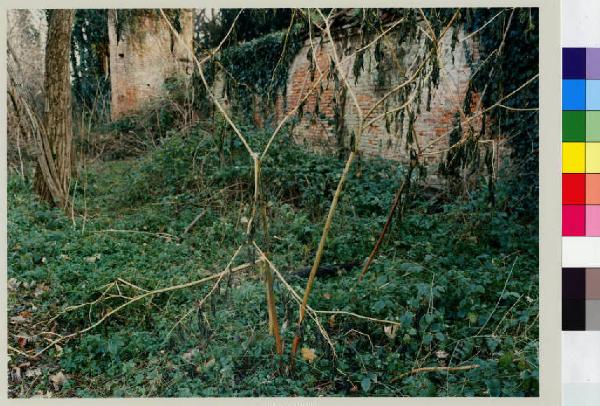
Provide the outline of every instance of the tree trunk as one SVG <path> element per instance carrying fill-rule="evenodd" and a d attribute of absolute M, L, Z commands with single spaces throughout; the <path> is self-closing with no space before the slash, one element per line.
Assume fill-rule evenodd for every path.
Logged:
<path fill-rule="evenodd" d="M 35 188 L 40 197 L 51 204 L 58 204 L 65 210 L 69 205 L 69 189 L 71 174 L 73 166 L 72 143 L 71 85 L 70 80 L 69 61 L 72 27 L 74 14 L 74 10 L 50 10 L 45 60 L 45 91 L 46 95 L 44 121 L 45 134 L 56 166 L 56 171 L 52 174 L 54 183 L 59 186 L 62 196 L 58 200 L 52 196 L 49 185 L 49 180 L 45 178 L 39 164 L 36 171 Z"/>

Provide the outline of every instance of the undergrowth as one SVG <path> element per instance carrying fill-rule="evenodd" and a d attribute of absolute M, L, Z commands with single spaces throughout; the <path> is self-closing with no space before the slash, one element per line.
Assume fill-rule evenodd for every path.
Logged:
<path fill-rule="evenodd" d="M 299 308 L 278 280 L 274 286 L 286 352 L 282 359 L 274 354 L 274 340 L 268 333 L 264 283 L 257 270 L 238 274 L 199 309 L 195 304 L 210 290 L 209 285 L 162 294 L 133 304 L 88 333 L 44 354 L 27 368 L 40 368 L 40 377 L 10 381 L 10 396 L 31 396 L 49 391 L 49 377 L 61 370 L 69 379 L 52 389 L 54 396 L 106 397 L 111 396 L 538 396 L 538 261 L 537 212 L 526 215 L 510 209 L 511 185 L 498 182 L 496 210 L 489 207 L 485 184 L 462 199 L 424 190 L 422 180 L 416 179 L 402 218 L 397 218 L 368 274 L 358 285 L 359 268 L 330 277 L 317 278 L 309 305 L 318 310 L 341 310 L 402 323 L 397 330 L 380 323 L 339 314 L 319 316 L 336 346 L 336 360 L 312 321 L 306 321 L 303 346 L 315 350 L 316 359 L 299 359 L 293 377 L 279 372 L 280 362 L 287 363 Z M 253 190 L 252 162 L 233 136 L 222 144 L 197 127 L 183 134 L 171 133 L 145 156 L 96 163 L 81 173 L 74 191 L 77 214 L 74 221 L 38 201 L 29 182 L 10 175 L 8 185 L 8 278 L 14 278 L 9 293 L 9 345 L 28 351 L 48 344 L 39 333 L 50 328 L 61 335 L 86 327 L 123 301 L 117 298 L 62 315 L 49 325 L 44 324 L 67 306 L 96 300 L 106 285 L 120 277 L 148 290 L 190 281 L 223 270 L 237 246 L 243 243 Z M 307 280 L 293 274 L 312 263 L 326 212 L 344 163 L 335 157 L 311 153 L 282 136 L 262 165 L 270 228 L 270 258 L 301 296 Z M 364 158 L 353 168 L 334 219 L 323 262 L 333 264 L 364 261 L 376 241 L 405 170 L 396 162 Z M 478 364 L 479 368 L 463 371 L 401 375 L 416 367 Z M 253 146 L 266 142 L 266 133 L 246 128 Z M 187 235 L 181 233 L 202 210 L 204 214 Z M 21 355 L 11 354 L 10 369 L 26 361 Z M 255 252 L 244 249 L 239 262 L 253 261 Z M 180 318 L 192 308 L 189 318 Z"/>

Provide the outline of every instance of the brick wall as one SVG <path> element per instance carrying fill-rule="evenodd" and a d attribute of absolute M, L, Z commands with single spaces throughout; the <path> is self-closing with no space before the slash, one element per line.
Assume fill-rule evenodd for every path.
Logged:
<path fill-rule="evenodd" d="M 469 79 L 472 73 L 468 58 L 476 62 L 479 57 L 477 45 L 461 31 L 457 32 L 458 42 L 452 51 L 452 31 L 449 31 L 440 44 L 440 72 L 439 85 L 432 89 L 430 109 L 426 109 L 428 90 L 423 86 L 421 107 L 414 124 L 416 147 L 426 152 L 422 156 L 425 163 L 429 165 L 438 163 L 449 146 L 449 136 L 456 121 L 462 112 Z M 395 53 L 384 47 L 384 53 L 389 60 L 384 70 L 389 80 L 382 86 L 378 80 L 373 46 L 365 54 L 362 74 L 357 79 L 353 73 L 354 58 L 352 54 L 358 46 L 359 36 L 350 37 L 347 41 L 336 41 L 336 47 L 344 72 L 364 114 L 389 91 L 413 75 L 416 53 L 424 44 L 404 44 L 403 58 L 394 58 Z M 319 76 L 318 69 L 325 73 L 330 67 L 331 42 L 313 37 L 313 46 L 316 51 L 314 81 L 311 81 L 310 63 L 306 55 L 312 47 L 308 38 L 290 66 L 286 94 L 277 97 L 274 109 L 269 110 L 257 100 L 252 100 L 254 124 L 260 127 L 269 121 L 277 123 L 305 97 Z M 304 103 L 302 119 L 293 127 L 292 135 L 296 142 L 318 152 L 333 152 L 338 142 L 335 132 L 334 109 L 336 95 L 333 80 L 324 80 L 318 93 L 318 114 L 314 114 L 317 103 L 317 96 L 313 93 Z M 373 111 L 370 118 L 378 118 L 364 132 L 359 145 L 360 153 L 369 156 L 378 156 L 403 162 L 408 160 L 407 138 L 408 116 L 403 121 L 403 131 L 397 131 L 393 122 L 388 133 L 383 115 L 385 109 L 382 105 Z M 344 107 L 344 124 L 348 134 L 356 129 L 358 122 L 358 115 L 352 97 L 347 92 Z M 230 108 L 231 102 L 224 93 L 223 73 L 217 75 L 213 89 L 215 95 L 225 108 Z M 473 119 L 468 124 L 475 132 L 480 130 L 481 120 Z M 498 161 L 508 150 L 494 145 Z M 387 107 L 388 111 L 398 106 L 398 102 L 392 101 Z M 478 100 L 475 93 L 472 103 L 472 108 L 476 107 Z M 391 37 L 391 42 L 401 43 L 402 39 Z M 438 177 L 431 175 L 430 180 L 435 181 Z M 344 141 L 348 144 L 348 135 Z"/>
<path fill-rule="evenodd" d="M 440 53 L 441 66 L 439 86 L 433 89 L 430 112 L 426 110 L 427 89 L 422 94 L 421 113 L 416 115 L 414 127 L 416 134 L 416 142 L 421 148 L 434 143 L 425 158 L 428 163 L 436 163 L 439 159 L 439 152 L 448 147 L 448 133 L 452 129 L 456 114 L 462 110 L 471 70 L 467 62 L 467 52 L 477 59 L 477 48 L 471 40 L 462 41 L 463 33 L 459 32 L 459 41 L 453 52 L 451 48 L 451 33 L 447 34 L 442 42 Z M 356 37 L 350 39 L 348 44 L 336 43 L 336 49 L 342 61 L 342 67 L 363 113 L 367 112 L 373 104 L 412 73 L 411 64 L 414 64 L 415 52 L 421 44 L 406 44 L 405 56 L 396 63 L 392 57 L 393 53 L 384 47 L 384 54 L 389 57 L 389 65 L 384 68 L 388 71 L 389 83 L 384 86 L 378 86 L 376 64 L 373 46 L 364 55 L 364 68 L 357 81 L 352 71 L 354 56 L 344 56 L 345 50 L 353 50 L 357 46 Z M 314 95 L 308 98 L 304 111 L 308 113 L 293 130 L 295 140 L 317 149 L 321 149 L 335 146 L 337 141 L 333 126 L 334 113 L 333 108 L 334 83 L 330 80 L 323 83 L 323 91 L 319 96 L 319 116 L 311 116 L 317 100 Z M 383 116 L 366 129 L 360 141 L 359 148 L 365 155 L 380 156 L 401 161 L 407 159 L 406 136 L 394 135 L 394 123 L 389 134 Z M 312 85 L 307 55 L 311 47 L 308 39 L 296 57 L 290 69 L 286 98 L 287 108 L 291 109 L 304 97 Z M 333 47 L 328 40 L 323 43 L 318 39 L 312 41 L 317 54 L 316 61 L 320 69 L 325 70 L 330 67 L 329 56 Z M 344 124 L 350 132 L 358 126 L 358 115 L 352 97 L 347 93 L 344 111 Z M 381 116 L 383 112 L 383 105 L 374 111 L 370 118 Z M 408 118 L 404 119 L 404 135 L 408 124 Z M 393 109 L 397 104 L 391 103 L 387 110 Z M 472 122 L 476 127 L 480 123 Z"/>
<path fill-rule="evenodd" d="M 187 47 L 191 49 L 194 29 L 192 10 L 182 9 L 180 16 L 181 31 L 180 35 L 187 45 L 183 45 L 173 36 L 162 16 L 155 14 L 149 14 L 136 17 L 135 28 L 134 32 L 127 26 L 123 28 L 123 33 L 117 41 L 116 20 L 117 10 L 109 10 L 108 18 L 111 86 L 111 119 L 117 119 L 142 108 L 143 104 L 160 96 L 164 93 L 163 85 L 166 78 L 174 76 L 189 78 L 193 71 L 193 65 Z"/>

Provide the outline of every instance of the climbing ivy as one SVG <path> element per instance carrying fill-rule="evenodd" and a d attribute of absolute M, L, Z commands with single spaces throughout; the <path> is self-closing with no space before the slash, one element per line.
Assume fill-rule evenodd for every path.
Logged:
<path fill-rule="evenodd" d="M 265 111 L 272 108 L 275 102 L 276 95 L 284 93 L 287 85 L 289 67 L 303 44 L 304 25 L 296 24 L 289 30 L 268 34 L 256 39 L 223 49 L 217 60 L 216 64 L 223 75 L 225 82 L 225 92 L 232 104 L 232 108 L 246 118 L 250 118 L 253 111 L 252 99 L 258 96 Z"/>
<path fill-rule="evenodd" d="M 449 137 L 449 150 L 437 171 L 449 181 L 450 190 L 465 177 L 481 173 L 483 167 L 488 186 L 490 204 L 496 204 L 494 182 L 498 175 L 494 168 L 494 143 L 501 136 L 507 138 L 512 160 L 517 166 L 511 167 L 517 178 L 525 178 L 515 182 L 515 190 L 510 193 L 510 200 L 517 210 L 523 213 L 535 212 L 538 200 L 530 197 L 538 194 L 538 81 L 534 81 L 506 100 L 505 107 L 494 106 L 499 100 L 513 92 L 538 73 L 538 10 L 526 8 L 511 9 L 468 8 L 462 9 L 365 9 L 355 10 L 352 18 L 359 23 L 358 35 L 361 43 L 355 47 L 345 47 L 349 53 L 368 44 L 393 22 L 402 20 L 387 34 L 388 41 L 376 41 L 371 52 L 366 50 L 357 53 L 353 69 L 356 82 L 365 72 L 372 75 L 377 89 L 384 91 L 407 79 L 412 72 L 403 72 L 404 60 L 410 51 L 416 65 L 424 63 L 422 71 L 413 82 L 388 99 L 383 106 L 385 113 L 385 128 L 389 133 L 406 138 L 406 148 L 412 148 L 416 138 L 414 124 L 423 107 L 430 111 L 433 91 L 439 84 L 440 70 L 437 43 L 432 38 L 438 38 L 448 26 L 452 52 L 458 46 L 462 46 L 473 75 L 469 83 L 463 109 L 465 115 L 478 114 L 474 109 L 485 112 L 479 120 L 462 123 L 458 111 Z M 480 55 L 476 58 L 469 42 L 458 43 L 461 30 L 468 34 L 476 32 L 474 46 Z M 417 95 L 413 102 L 407 103 L 411 94 Z M 344 129 L 340 123 L 336 123 L 335 130 Z M 412 44 L 422 44 L 417 48 L 409 48 Z M 344 116 L 336 113 L 336 121 Z M 395 106 L 405 106 L 402 110 Z"/>
<path fill-rule="evenodd" d="M 294 13 L 294 9 L 286 8 L 243 9 L 240 14 L 240 9 L 226 8 L 219 10 L 216 18 L 205 21 L 200 25 L 202 45 L 206 48 L 214 48 L 224 39 L 235 20 L 235 24 L 224 45 L 228 47 L 242 42 L 246 42 L 274 32 L 280 31 L 287 28 Z"/>
<path fill-rule="evenodd" d="M 478 61 L 468 60 L 474 73 L 464 103 L 467 114 L 480 101 L 480 109 L 485 112 L 482 117 L 483 125 L 476 139 L 498 140 L 500 136 L 506 137 L 510 146 L 513 168 L 514 189 L 510 194 L 509 204 L 520 213 L 537 213 L 539 144 L 538 139 L 538 83 L 537 79 L 514 94 L 502 104 L 509 108 L 497 107 L 491 108 L 500 100 L 518 89 L 538 73 L 539 65 L 539 20 L 538 9 L 533 8 L 501 9 L 481 9 L 464 9 L 461 23 L 467 32 L 474 32 L 481 29 L 477 36 L 479 55 Z M 450 150 L 446 157 L 446 162 L 440 166 L 440 173 L 451 179 L 459 177 L 460 172 L 470 166 L 472 171 L 482 163 L 488 168 L 489 202 L 495 203 L 493 167 L 492 162 L 493 154 L 492 143 L 483 143 L 485 150 L 479 151 L 481 143 L 466 143 Z M 460 139 L 464 131 L 474 131 L 473 127 L 460 128 L 455 138 L 450 140 L 452 146 Z"/>
<path fill-rule="evenodd" d="M 105 119 L 108 113 L 110 96 L 110 84 L 108 68 L 109 46 L 107 20 L 107 9 L 76 9 L 71 39 L 71 51 L 72 87 L 74 108 L 75 112 L 84 112 L 92 115 L 94 119 Z"/>
<path fill-rule="evenodd" d="M 347 55 L 357 52 L 352 70 L 356 81 L 366 73 L 373 75 L 377 90 L 382 94 L 398 83 L 406 82 L 415 72 L 406 68 L 406 60 L 408 56 L 415 66 L 423 67 L 411 83 L 395 93 L 383 103 L 385 127 L 389 134 L 405 139 L 406 149 L 414 149 L 416 140 L 415 124 L 423 109 L 430 110 L 433 92 L 439 83 L 440 73 L 437 38 L 443 34 L 451 36 L 451 51 L 461 45 L 473 73 L 464 102 L 464 112 L 468 117 L 474 108 L 485 111 L 480 120 L 465 123 L 458 111 L 454 121 L 454 128 L 449 137 L 449 150 L 437 171 L 452 184 L 471 174 L 480 174 L 482 166 L 486 168 L 490 202 L 495 203 L 493 142 L 501 135 L 508 138 L 514 161 L 519 163 L 518 176 L 527 178 L 513 195 L 518 199 L 537 195 L 538 119 L 536 110 L 515 111 L 491 106 L 536 74 L 538 67 L 538 15 L 536 9 L 355 9 L 344 13 L 338 12 L 330 22 L 334 36 L 341 41 L 340 47 Z M 322 39 L 321 32 L 309 23 L 307 17 L 310 12 L 305 10 L 289 17 L 299 16 L 291 31 L 282 30 L 266 34 L 242 43 L 242 32 L 251 37 L 257 34 L 245 22 L 249 15 L 241 14 L 231 37 L 213 63 L 205 65 L 205 74 L 211 83 L 219 71 L 225 80 L 224 90 L 234 111 L 249 119 L 254 109 L 253 101 L 258 96 L 264 109 L 272 109 L 276 94 L 285 90 L 290 65 L 311 30 L 317 48 Z M 340 155 L 345 155 L 353 146 L 356 135 L 345 124 L 346 89 L 335 69 L 330 69 L 327 79 L 333 86 L 333 126 Z M 508 108 L 529 109 L 537 107 L 537 82 L 533 82 L 507 101 Z M 371 51 L 365 47 L 392 24 L 396 24 L 386 35 L 386 41 L 376 41 Z M 312 81 L 315 77 L 316 57 L 309 48 L 307 55 Z M 475 33 L 475 47 L 469 42 L 459 42 L 460 31 Z M 221 20 L 221 34 L 230 26 L 222 21 L 232 21 L 239 13 L 235 9 Z M 319 95 L 327 86 L 318 87 L 312 119 L 320 116 Z M 260 29 L 268 31 L 277 26 L 283 26 L 284 20 L 280 18 Z M 213 33 L 212 41 L 224 38 Z M 302 119 L 303 109 L 301 105 L 298 119 Z M 537 205 L 536 199 L 526 199 L 531 203 Z M 347 35 L 337 35 L 344 29 Z"/>
<path fill-rule="evenodd" d="M 423 9 L 421 14 L 420 9 L 364 9 L 356 11 L 353 18 L 359 22 L 357 33 L 359 37 L 359 44 L 351 49 L 359 49 L 352 69 L 356 81 L 365 73 L 373 75 L 376 91 L 382 95 L 399 83 L 411 82 L 397 91 L 383 103 L 384 119 L 386 131 L 397 138 L 405 138 L 405 145 L 408 150 L 413 149 L 416 138 L 414 125 L 423 105 L 423 100 L 426 100 L 425 109 L 430 110 L 433 90 L 438 86 L 440 68 L 437 56 L 437 43 L 428 35 L 424 35 L 424 16 L 427 20 L 427 30 L 432 30 L 434 37 L 438 38 L 444 29 L 455 20 L 455 9 Z M 412 81 L 408 81 L 415 72 L 406 68 L 406 59 L 409 55 L 415 66 L 424 66 Z M 387 30 L 386 41 L 380 39 L 374 43 L 371 51 L 366 48 L 378 35 Z M 419 173 L 424 173 L 424 168 L 419 166 Z M 412 101 L 410 95 L 417 95 Z M 392 138 L 387 142 L 391 146 Z"/>

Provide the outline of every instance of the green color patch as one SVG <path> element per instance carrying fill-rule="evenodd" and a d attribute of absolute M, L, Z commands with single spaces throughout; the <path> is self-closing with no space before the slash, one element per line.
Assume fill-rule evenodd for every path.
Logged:
<path fill-rule="evenodd" d="M 586 111 L 586 117 L 585 121 L 586 125 L 586 141 L 600 141 L 600 111 Z"/>
<path fill-rule="evenodd" d="M 562 138 L 563 142 L 572 142 L 585 141 L 587 133 L 586 130 L 586 111 L 562 111 Z"/>

